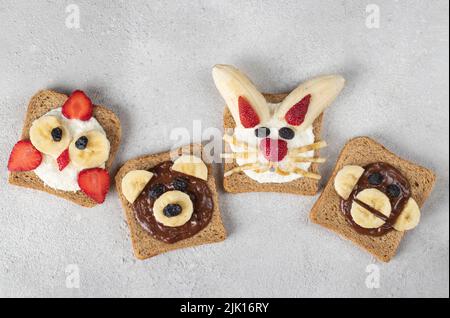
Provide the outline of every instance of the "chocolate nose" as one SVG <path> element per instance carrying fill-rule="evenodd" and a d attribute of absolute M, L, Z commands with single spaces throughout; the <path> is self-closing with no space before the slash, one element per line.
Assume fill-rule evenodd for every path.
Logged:
<path fill-rule="evenodd" d="M 282 140 L 266 138 L 260 141 L 260 150 L 268 161 L 274 162 L 278 162 L 283 160 L 286 156 L 288 151 L 287 145 L 287 141 Z"/>

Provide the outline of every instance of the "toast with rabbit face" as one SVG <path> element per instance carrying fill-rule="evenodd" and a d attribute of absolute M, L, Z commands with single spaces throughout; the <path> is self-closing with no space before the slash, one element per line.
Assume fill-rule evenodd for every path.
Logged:
<path fill-rule="evenodd" d="M 221 155 L 226 159 L 235 159 L 238 166 L 226 172 L 225 177 L 242 172 L 252 179 L 260 183 L 281 183 L 290 182 L 300 178 L 320 179 L 320 175 L 308 171 L 312 163 L 323 163 L 325 159 L 318 157 L 314 157 L 314 151 L 327 146 L 324 141 L 315 142 L 315 138 L 312 125 L 316 119 L 335 99 L 343 88 L 345 81 L 341 76 L 334 75 L 318 77 L 302 84 L 293 91 L 279 104 L 268 103 L 265 98 L 247 77 L 236 68 L 226 65 L 216 65 L 213 70 L 213 76 L 216 86 L 226 102 L 236 124 L 234 131 L 230 134 L 225 134 L 224 139 L 230 146 L 232 153 Z"/>

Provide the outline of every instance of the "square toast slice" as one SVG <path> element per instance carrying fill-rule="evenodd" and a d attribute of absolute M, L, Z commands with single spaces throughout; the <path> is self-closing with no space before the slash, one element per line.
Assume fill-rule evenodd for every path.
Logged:
<path fill-rule="evenodd" d="M 291 182 L 283 183 L 260 183 L 248 177 L 243 171 L 230 176 L 224 177 L 223 184 L 225 191 L 232 193 L 259 192 L 271 192 L 288 193 L 302 195 L 309 195 L 311 196 L 317 194 L 319 187 L 319 180 L 307 178 L 300 178 Z M 227 106 L 225 109 L 223 123 L 225 132 L 228 129 L 234 129 L 236 124 Z M 315 138 L 315 142 L 320 141 L 323 118 L 323 113 L 313 122 L 313 130 Z M 267 102 L 276 104 L 281 103 L 288 94 L 263 94 L 267 101 Z M 233 162 L 225 163 L 224 166 L 224 173 L 238 166 L 235 159 Z M 319 163 L 312 163 L 309 172 L 318 173 Z M 225 150 L 230 153 L 230 147 L 226 144 Z M 319 156 L 319 150 L 315 150 L 314 156 Z"/>
<path fill-rule="evenodd" d="M 133 170 L 148 170 L 163 162 L 171 160 L 171 151 L 162 153 L 144 156 L 127 161 L 120 169 L 115 178 L 116 188 L 124 210 L 126 219 L 130 229 L 132 244 L 135 256 L 139 259 L 143 260 L 169 251 L 206 244 L 219 242 L 225 240 L 227 235 L 226 231 L 222 222 L 219 205 L 218 194 L 211 164 L 206 164 L 208 168 L 208 178 L 207 183 L 213 195 L 214 209 L 211 221 L 205 228 L 193 236 L 189 238 L 170 244 L 158 240 L 153 237 L 146 231 L 142 227 L 135 218 L 135 214 L 131 204 L 127 200 L 122 192 L 122 180 L 127 173 Z M 191 150 L 196 146 L 190 145 Z M 181 154 L 181 149 L 177 152 Z M 186 155 L 186 150 L 182 152 Z"/>
<path fill-rule="evenodd" d="M 360 234 L 353 229 L 348 223 L 340 209 L 340 203 L 341 199 L 336 192 L 334 188 L 334 180 L 337 173 L 346 165 L 356 165 L 363 166 L 377 162 L 385 162 L 395 167 L 408 179 L 411 186 L 412 196 L 421 208 L 433 189 L 436 178 L 435 174 L 430 170 L 403 159 L 388 150 L 382 145 L 367 137 L 357 137 L 349 141 L 344 147 L 337 161 L 335 168 L 324 190 L 310 212 L 310 218 L 313 222 L 331 230 L 342 237 L 351 241 L 374 256 L 381 261 L 388 262 L 394 257 L 405 233 L 393 230 L 385 235 L 378 237 Z"/>
<path fill-rule="evenodd" d="M 32 170 L 28 172 L 10 172 L 9 177 L 9 184 L 46 192 L 73 202 L 82 206 L 91 208 L 98 204 L 81 191 L 71 192 L 56 190 L 45 185 L 42 181 Z M 28 107 L 25 120 L 22 131 L 21 140 L 26 140 L 30 138 L 29 133 L 30 128 L 34 121 L 47 113 L 53 109 L 61 107 L 69 97 L 63 94 L 48 90 L 42 90 L 32 97 Z M 110 110 L 103 106 L 94 105 L 93 115 L 105 131 L 111 147 L 109 157 L 105 165 L 107 170 L 110 170 L 120 144 L 121 138 L 121 126 L 119 118 Z"/>

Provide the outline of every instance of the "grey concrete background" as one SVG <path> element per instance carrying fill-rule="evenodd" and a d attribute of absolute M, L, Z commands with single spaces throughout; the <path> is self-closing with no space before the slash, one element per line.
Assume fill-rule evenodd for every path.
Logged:
<path fill-rule="evenodd" d="M 359 296 L 364 297 L 449 296 L 449 178 L 448 1 L 344 1 L 199 1 L 54 1 L 0 0 L 0 163 L 0 296 L 94 297 L 99 296 L 213 297 L 218 296 L 275 297 L 336 297 Z M 381 264 L 348 242 L 309 222 L 307 214 L 317 198 L 275 194 L 220 195 L 221 208 L 229 237 L 224 243 L 176 251 L 143 262 L 133 259 L 128 229 L 114 189 L 103 206 L 89 210 L 42 193 L 8 186 L 6 164 L 11 147 L 18 139 L 28 99 L 39 89 L 52 88 L 66 93 L 78 88 L 86 90 L 96 103 L 108 105 L 121 117 L 125 135 L 116 165 L 139 155 L 167 150 L 172 145 L 168 134 L 175 127 L 192 127 L 193 120 L 201 120 L 203 127 L 221 127 L 223 103 L 211 80 L 210 68 L 217 63 L 234 64 L 247 73 L 266 92 L 283 92 L 294 88 L 300 81 L 319 74 L 340 72 L 349 80 L 345 92 L 326 114 L 324 136 L 330 146 L 324 153 L 330 160 L 321 168 L 326 181 L 340 149 L 349 138 L 361 135 L 372 136 L 400 155 L 435 170 L 440 179 L 424 209 L 421 225 L 406 236 L 396 257 L 390 264 Z M 66 8 L 72 2 L 80 7 L 81 29 L 70 29 L 65 26 Z M 370 29 L 366 26 L 366 5 L 376 3 L 380 9 L 380 28 Z M 380 289 L 366 288 L 366 266 L 376 263 L 380 271 Z M 71 264 L 79 266 L 80 286 L 76 289 L 66 288 L 66 276 Z"/>

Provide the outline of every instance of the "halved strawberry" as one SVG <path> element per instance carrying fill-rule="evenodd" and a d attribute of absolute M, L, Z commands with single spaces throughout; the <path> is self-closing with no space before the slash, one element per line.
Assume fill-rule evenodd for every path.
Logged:
<path fill-rule="evenodd" d="M 293 126 L 297 126 L 301 125 L 304 121 L 309 108 L 310 103 L 311 99 L 311 94 L 307 95 L 303 98 L 303 99 L 293 106 L 290 109 L 287 113 L 285 117 L 287 123 Z"/>
<path fill-rule="evenodd" d="M 8 163 L 8 170 L 14 172 L 30 171 L 36 169 L 41 163 L 43 158 L 41 153 L 32 145 L 31 141 L 27 140 L 23 140 L 18 142 L 13 148 Z"/>
<path fill-rule="evenodd" d="M 260 150 L 266 159 L 271 162 L 277 162 L 281 161 L 286 157 L 288 150 L 287 142 L 284 140 L 278 140 L 267 138 L 264 139 L 260 141 Z"/>
<path fill-rule="evenodd" d="M 252 128 L 256 126 L 260 123 L 260 119 L 258 115 L 252 106 L 244 97 L 240 96 L 238 100 L 238 103 L 240 120 L 244 128 Z"/>
<path fill-rule="evenodd" d="M 65 151 L 61 153 L 61 154 L 57 159 L 58 166 L 60 171 L 64 170 L 70 162 L 69 149 L 66 149 Z"/>
<path fill-rule="evenodd" d="M 89 120 L 92 116 L 93 112 L 93 107 L 92 103 L 90 99 L 83 91 L 77 90 L 72 93 L 68 99 L 64 104 L 62 108 L 62 112 L 65 117 L 69 119 L 77 119 L 85 121 Z"/>
<path fill-rule="evenodd" d="M 78 176 L 78 184 L 80 188 L 85 194 L 91 198 L 96 202 L 100 204 L 104 202 L 110 186 L 110 177 L 108 171 L 104 169 L 99 168 L 90 169 L 81 171 Z"/>

